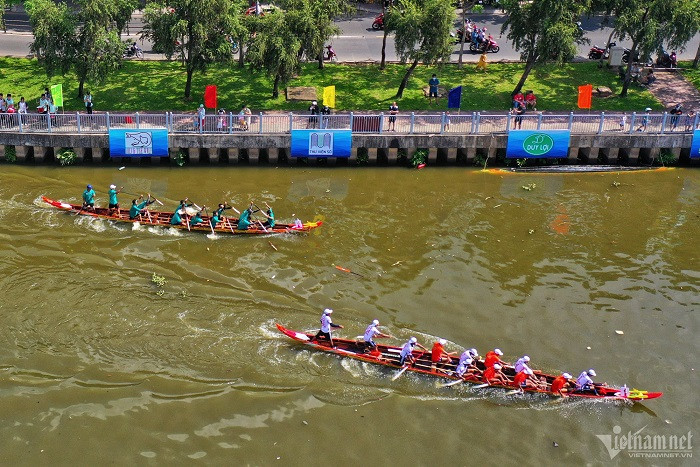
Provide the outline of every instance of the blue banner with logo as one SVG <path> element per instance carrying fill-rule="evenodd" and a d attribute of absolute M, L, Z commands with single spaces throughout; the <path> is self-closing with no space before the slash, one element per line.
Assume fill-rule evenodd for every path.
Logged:
<path fill-rule="evenodd" d="M 164 129 L 109 129 L 109 148 L 111 157 L 168 157 L 168 131 Z"/>
<path fill-rule="evenodd" d="M 696 129 L 693 133 L 693 137 L 691 145 L 690 157 L 693 158 L 700 158 L 700 130 Z"/>
<path fill-rule="evenodd" d="M 506 153 L 506 158 L 567 158 L 570 141 L 570 130 L 510 130 L 508 134 Z"/>
<path fill-rule="evenodd" d="M 315 129 L 313 130 L 292 130 L 291 137 L 291 156 L 296 157 L 350 157 L 352 134 L 351 130 L 335 130 Z"/>

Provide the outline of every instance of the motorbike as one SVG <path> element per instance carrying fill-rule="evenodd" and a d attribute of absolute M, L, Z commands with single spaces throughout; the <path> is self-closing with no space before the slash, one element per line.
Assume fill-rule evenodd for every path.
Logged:
<path fill-rule="evenodd" d="M 332 45 L 329 45 L 325 47 L 327 50 L 325 57 L 324 56 L 325 60 L 333 61 L 337 61 L 337 55 L 333 49 Z"/>
<path fill-rule="evenodd" d="M 130 44 L 132 45 L 128 45 L 123 53 L 122 58 L 131 58 L 135 57 L 139 58 L 143 58 L 143 50 L 134 43 Z"/>
<path fill-rule="evenodd" d="M 482 43 L 478 44 L 474 43 L 470 43 L 470 52 L 489 52 L 498 53 L 500 50 L 500 48 L 496 42 L 491 38 L 486 38 Z"/>
<path fill-rule="evenodd" d="M 381 13 L 381 14 L 377 16 L 372 24 L 372 29 L 376 30 L 380 30 L 383 29 L 384 25 L 384 13 Z"/>
<path fill-rule="evenodd" d="M 462 37 L 465 33 L 466 28 L 466 36 L 464 40 L 466 44 L 467 43 L 471 42 L 471 36 L 472 32 L 476 25 L 469 20 L 467 20 L 464 27 L 457 29 L 456 32 L 450 34 L 454 39 L 456 43 L 462 43 Z"/>
<path fill-rule="evenodd" d="M 616 46 L 616 42 L 612 42 L 604 48 L 595 45 L 589 50 L 588 58 L 596 60 L 603 58 L 603 59 L 607 59 L 609 56 L 610 48 Z"/>
<path fill-rule="evenodd" d="M 658 56 L 655 63 L 656 67 L 663 68 L 671 68 L 675 67 L 676 63 L 675 56 L 673 58 L 667 51 L 662 51 Z"/>

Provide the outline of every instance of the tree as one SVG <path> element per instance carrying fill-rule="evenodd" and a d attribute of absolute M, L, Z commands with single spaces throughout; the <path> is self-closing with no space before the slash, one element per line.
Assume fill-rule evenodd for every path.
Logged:
<path fill-rule="evenodd" d="M 692 65 L 693 67 L 694 68 L 698 68 L 698 65 L 700 61 L 700 43 L 698 46 L 698 49 Z"/>
<path fill-rule="evenodd" d="M 466 31 L 466 12 L 471 11 L 475 13 L 479 13 L 483 12 L 483 5 L 477 5 L 476 2 L 478 0 L 463 0 L 462 4 L 461 27 L 463 32 L 462 36 L 460 40 L 460 47 L 458 63 L 458 67 L 462 68 L 463 64 L 463 56 L 465 44 L 467 40 Z"/>
<path fill-rule="evenodd" d="M 30 49 L 35 55 L 49 76 L 58 73 L 64 74 L 70 70 L 73 62 L 73 54 L 76 47 L 75 42 L 76 18 L 64 3 L 56 3 L 51 0 L 28 0 L 25 5 L 33 30 L 34 40 L 30 45 Z"/>
<path fill-rule="evenodd" d="M 251 42 L 248 51 L 248 60 L 253 68 L 266 70 L 274 79 L 272 97 L 276 99 L 279 95 L 279 86 L 289 81 L 298 69 L 299 65 L 299 51 L 302 45 L 298 37 L 294 34 L 290 23 L 287 18 L 288 13 L 279 12 L 260 17 L 259 30 Z"/>
<path fill-rule="evenodd" d="M 332 22 L 341 15 L 351 13 L 354 9 L 347 0 L 282 0 L 280 4 L 287 10 L 286 16 L 291 25 L 292 30 L 299 40 L 301 44 L 299 52 L 300 57 L 305 53 L 307 57 L 317 59 L 319 69 L 323 68 L 324 45 L 333 36 L 339 35 L 341 30 Z"/>
<path fill-rule="evenodd" d="M 513 91 L 513 95 L 521 90 L 529 74 L 537 63 L 553 62 L 560 63 L 571 59 L 577 54 L 577 44 L 587 42 L 579 32 L 576 22 L 589 4 L 589 0 L 539 0 L 531 2 L 521 2 L 517 0 L 503 0 L 501 4 L 506 13 L 506 19 L 502 27 L 501 33 L 507 32 L 507 38 L 512 42 L 515 49 L 520 52 L 521 60 L 525 62 L 525 69 L 519 81 Z"/>
<path fill-rule="evenodd" d="M 65 4 L 49 0 L 27 0 L 26 6 L 32 25 L 35 39 L 30 46 L 49 74 L 59 71 L 63 74 L 73 67 L 79 80 L 78 98 L 82 97 L 85 81 L 102 82 L 110 72 L 120 67 L 123 51 L 123 46 L 116 25 L 125 24 L 133 11 L 123 6 L 130 4 L 135 7 L 136 3 L 132 0 L 77 0 L 76 5 L 76 12 L 71 12 Z"/>
<path fill-rule="evenodd" d="M 675 49 L 683 50 L 688 41 L 695 35 L 700 28 L 700 2 L 696 0 L 675 0 L 671 3 L 667 0 L 608 0 L 616 12 L 614 24 L 616 35 L 622 39 L 628 39 L 632 41 L 629 57 L 648 57 L 655 51 L 661 51 L 664 46 Z M 626 97 L 632 77 L 631 71 L 634 60 L 629 59 L 624 81 L 620 96 Z"/>
<path fill-rule="evenodd" d="M 174 56 L 182 62 L 186 70 L 186 80 L 184 98 L 191 99 L 192 77 L 195 71 L 205 71 L 209 65 L 215 62 L 231 62 L 233 58 L 230 37 L 240 37 L 241 16 L 244 9 L 240 2 L 228 0 L 155 0 L 147 5 L 144 17 L 144 36 L 152 40 L 154 49 L 162 53 L 171 61 Z"/>
<path fill-rule="evenodd" d="M 402 63 L 412 61 L 404 76 L 395 97 L 400 99 L 412 73 L 420 61 L 426 64 L 434 64 L 449 60 L 453 48 L 450 33 L 455 13 L 451 0 L 398 0 L 385 16 L 385 28 L 390 27 L 395 34 L 395 49 Z"/>

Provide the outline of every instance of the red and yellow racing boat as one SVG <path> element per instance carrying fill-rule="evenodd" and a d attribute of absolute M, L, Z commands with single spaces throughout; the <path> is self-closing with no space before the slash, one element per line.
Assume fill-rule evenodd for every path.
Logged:
<path fill-rule="evenodd" d="M 454 380 L 454 383 L 463 382 L 486 386 L 478 376 L 472 376 L 461 378 L 454 373 L 458 362 L 458 358 L 450 357 L 450 362 L 445 365 L 442 371 L 432 369 L 430 352 L 413 351 L 416 362 L 407 368 L 399 365 L 401 347 L 378 344 L 376 350 L 368 352 L 364 342 L 337 338 L 333 337 L 333 346 L 327 340 L 317 341 L 312 341 L 313 334 L 293 331 L 277 324 L 277 328 L 284 334 L 294 340 L 319 350 L 367 362 L 381 365 L 406 371 L 410 371 L 436 377 Z M 629 390 L 627 396 L 618 388 L 596 383 L 595 390 L 570 390 L 564 393 L 566 397 L 605 400 L 624 400 L 636 402 L 660 397 L 664 393 L 643 391 L 635 389 Z M 545 374 L 535 369 L 534 374 L 540 381 L 546 382 L 547 390 L 530 388 L 523 388 L 524 392 L 539 393 L 560 397 L 560 395 L 552 393 L 549 388 L 556 376 Z M 502 371 L 511 381 L 515 375 L 514 367 L 506 365 Z M 506 389 L 518 389 L 514 386 L 489 384 L 490 387 L 498 387 Z M 476 360 L 476 368 L 483 371 L 485 368 L 482 360 Z"/>
<path fill-rule="evenodd" d="M 121 222 L 138 223 L 145 225 L 159 226 L 197 232 L 214 233 L 226 235 L 262 235 L 306 233 L 322 225 L 322 222 L 307 222 L 300 225 L 276 223 L 274 227 L 266 227 L 260 222 L 251 223 L 249 228 L 245 230 L 237 230 L 237 219 L 229 218 L 217 224 L 216 228 L 212 228 L 210 224 L 210 216 L 202 215 L 203 222 L 196 225 L 189 225 L 183 217 L 183 223 L 179 225 L 170 224 L 172 212 L 146 210 L 135 219 L 129 219 L 129 209 L 122 209 L 119 215 L 110 213 L 109 208 L 97 207 L 86 210 L 80 205 L 71 204 L 55 200 L 42 196 L 43 201 L 56 208 L 77 214 Z"/>

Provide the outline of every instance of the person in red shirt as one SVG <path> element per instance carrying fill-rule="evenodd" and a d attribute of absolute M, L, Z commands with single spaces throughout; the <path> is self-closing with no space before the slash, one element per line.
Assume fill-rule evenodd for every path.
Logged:
<path fill-rule="evenodd" d="M 487 367 L 482 376 L 482 380 L 486 383 L 491 384 L 495 384 L 508 385 L 509 382 L 506 376 L 500 371 L 502 367 L 498 364 L 494 364 L 493 366 Z"/>
<path fill-rule="evenodd" d="M 445 339 L 440 339 L 434 343 L 431 353 L 431 364 L 432 371 L 436 371 L 438 365 L 440 366 L 439 370 L 444 372 L 444 366 L 451 361 L 451 358 L 454 354 L 447 353 L 444 348 L 446 341 Z"/>
<path fill-rule="evenodd" d="M 536 389 L 546 389 L 546 384 L 544 387 L 542 384 L 537 378 L 535 378 L 533 370 L 526 368 L 516 374 L 513 380 L 513 385 L 517 387 L 521 390 L 525 388 Z"/>
<path fill-rule="evenodd" d="M 503 364 L 499 357 L 503 355 L 502 351 L 497 348 L 492 351 L 490 351 L 486 354 L 484 362 L 485 367 L 488 368 L 492 367 L 496 364 Z"/>
<path fill-rule="evenodd" d="M 562 375 L 554 379 L 551 384 L 550 390 L 552 393 L 564 396 L 565 388 L 569 383 L 569 380 L 573 377 L 567 373 L 563 373 Z"/>

